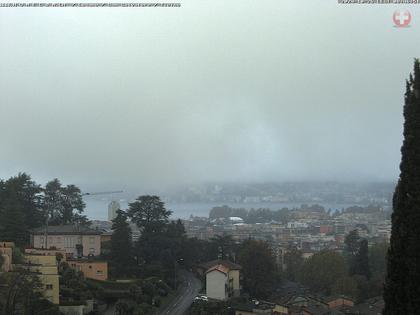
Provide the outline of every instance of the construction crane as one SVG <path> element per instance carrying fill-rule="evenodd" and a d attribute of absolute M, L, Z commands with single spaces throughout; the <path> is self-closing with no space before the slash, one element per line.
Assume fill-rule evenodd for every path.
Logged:
<path fill-rule="evenodd" d="M 115 201 L 113 196 L 114 194 L 123 193 L 122 189 L 118 191 L 106 191 L 102 192 L 82 193 L 82 196 L 87 196 L 106 195 L 111 195 L 111 201 L 108 205 L 108 219 L 111 220 L 115 217 L 116 210 L 109 210 L 113 208 L 118 209 L 120 208 L 120 204 L 116 201 Z"/>
<path fill-rule="evenodd" d="M 90 192 L 84 193 L 82 193 L 82 196 L 86 196 L 101 195 L 112 194 L 119 193 L 123 193 L 123 191 L 121 190 L 117 191 L 112 191 L 98 192 L 88 193 Z"/>

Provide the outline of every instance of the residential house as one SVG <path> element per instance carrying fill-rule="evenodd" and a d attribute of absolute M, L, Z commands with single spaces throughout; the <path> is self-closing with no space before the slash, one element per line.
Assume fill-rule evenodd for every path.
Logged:
<path fill-rule="evenodd" d="M 347 306 L 343 306 L 339 309 L 345 314 L 352 315 L 381 315 L 384 307 L 384 301 L 382 297 L 380 296 L 377 297 L 371 298 L 367 300 L 362 303 L 355 305 L 351 307 Z"/>
<path fill-rule="evenodd" d="M 273 313 L 272 309 L 270 308 L 265 309 L 259 308 L 255 308 L 252 306 L 248 307 L 246 306 L 242 306 L 244 307 L 240 307 L 235 310 L 235 315 L 272 315 Z"/>
<path fill-rule="evenodd" d="M 257 315 L 261 314 L 280 315 L 287 315 L 289 314 L 287 306 L 279 305 L 273 303 L 265 301 L 258 301 L 254 300 L 245 304 L 234 307 L 235 311 L 235 315 Z"/>
<path fill-rule="evenodd" d="M 57 262 L 56 257 L 51 255 L 47 255 L 25 254 L 24 256 L 25 264 L 23 266 L 38 276 L 43 286 L 41 290 L 45 298 L 51 302 L 55 304 L 59 304 L 59 278 L 57 266 Z"/>
<path fill-rule="evenodd" d="M 31 231 L 31 247 L 39 249 L 55 249 L 64 250 L 67 256 L 71 257 L 92 256 L 98 256 L 101 252 L 101 231 L 78 225 L 63 225 L 59 226 L 48 226 L 48 228 L 42 227 Z"/>
<path fill-rule="evenodd" d="M 354 301 L 351 299 L 347 297 L 343 296 L 333 296 L 322 299 L 329 305 L 327 306 L 331 309 L 336 309 L 342 307 L 350 307 L 354 306 Z"/>
<path fill-rule="evenodd" d="M 88 300 L 76 302 L 71 302 L 67 303 L 65 302 L 60 304 L 59 308 L 60 314 L 67 315 L 81 315 L 92 314 L 95 308 L 95 304 L 93 298 L 92 300 Z M 105 312 L 100 312 L 98 314 L 102 314 Z M 96 312 L 94 313 L 97 314 Z"/>
<path fill-rule="evenodd" d="M 105 261 L 100 261 L 89 259 L 70 259 L 66 262 L 68 262 L 69 266 L 77 270 L 82 272 L 85 278 L 97 280 L 104 281 L 108 279 L 108 263 Z"/>
<path fill-rule="evenodd" d="M 113 232 L 111 231 L 107 231 L 103 230 L 100 239 L 101 237 L 101 243 L 107 242 L 111 241 L 112 235 Z"/>
<path fill-rule="evenodd" d="M 12 271 L 12 260 L 14 244 L 13 242 L 0 242 L 0 255 L 2 258 L 3 262 L 0 268 L 1 273 L 2 272 L 7 272 Z"/>
<path fill-rule="evenodd" d="M 206 294 L 208 298 L 220 300 L 225 300 L 231 297 L 236 297 L 240 295 L 240 272 L 241 266 L 231 262 L 223 260 L 217 260 L 203 264 L 207 269 L 205 273 L 206 279 Z"/>

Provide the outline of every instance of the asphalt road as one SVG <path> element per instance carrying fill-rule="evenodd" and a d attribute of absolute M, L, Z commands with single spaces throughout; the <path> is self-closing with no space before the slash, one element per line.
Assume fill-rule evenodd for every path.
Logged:
<path fill-rule="evenodd" d="M 179 275 L 180 279 L 184 282 L 178 290 L 178 293 L 171 303 L 170 303 L 163 309 L 159 313 L 159 315 L 183 315 L 188 309 L 201 289 L 201 281 L 194 276 L 191 272 L 180 270 Z"/>

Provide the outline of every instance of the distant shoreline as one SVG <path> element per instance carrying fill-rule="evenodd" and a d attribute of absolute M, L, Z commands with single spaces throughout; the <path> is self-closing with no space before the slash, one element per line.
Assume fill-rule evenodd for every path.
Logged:
<path fill-rule="evenodd" d="M 248 203 L 210 202 L 188 202 L 184 203 L 167 203 L 166 208 L 174 212 L 171 217 L 173 219 L 188 219 L 191 214 L 194 216 L 208 217 L 210 211 L 213 207 L 225 205 L 234 208 L 254 209 L 263 208 L 274 210 L 278 210 L 284 208 L 290 208 L 288 209 L 299 208 L 302 204 L 312 205 L 316 204 L 322 206 L 327 210 L 330 209 L 333 211 L 337 210 L 341 211 L 343 209 L 353 206 L 367 206 L 370 204 L 362 203 L 346 203 L 300 202 L 268 203 L 270 202 Z M 86 200 L 86 207 L 85 212 L 89 219 L 100 220 L 107 220 L 107 209 L 109 201 L 105 200 Z M 122 210 L 126 210 L 128 206 L 128 202 L 120 202 Z"/>

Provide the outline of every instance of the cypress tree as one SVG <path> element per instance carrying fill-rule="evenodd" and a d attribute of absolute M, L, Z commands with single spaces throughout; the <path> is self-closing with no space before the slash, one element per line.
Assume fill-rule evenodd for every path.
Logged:
<path fill-rule="evenodd" d="M 359 253 L 360 249 L 360 243 L 361 239 L 359 235 L 357 230 L 353 230 L 346 236 L 345 241 L 345 258 L 346 258 L 349 269 L 349 274 L 352 275 L 358 274 L 357 257 Z"/>
<path fill-rule="evenodd" d="M 127 216 L 124 211 L 118 210 L 117 213 L 117 217 L 113 221 L 112 227 L 113 233 L 111 239 L 111 264 L 113 267 L 114 275 L 118 277 L 123 276 L 127 276 L 131 272 L 130 267 L 134 266 L 133 265 L 132 244 L 131 236 L 132 238 L 132 232 L 128 222 L 127 221 Z"/>
<path fill-rule="evenodd" d="M 369 259 L 368 256 L 368 240 L 364 239 L 360 241 L 360 245 L 359 250 L 355 258 L 355 275 L 360 275 L 366 277 L 366 279 L 369 279 L 370 277 Z"/>
<path fill-rule="evenodd" d="M 361 241 L 359 234 L 357 230 L 353 230 L 346 236 L 345 241 L 345 248 L 346 254 L 352 258 L 356 256 L 359 251 L 360 247 L 360 239 Z"/>
<path fill-rule="evenodd" d="M 420 64 L 417 58 L 414 64 L 414 75 L 410 75 L 406 85 L 404 112 L 404 141 L 401 149 L 402 157 L 400 168 L 400 177 L 393 198 L 392 231 L 387 264 L 387 276 L 384 291 L 384 298 L 385 302 L 384 315 L 419 314 L 420 310 L 420 186 Z"/>

